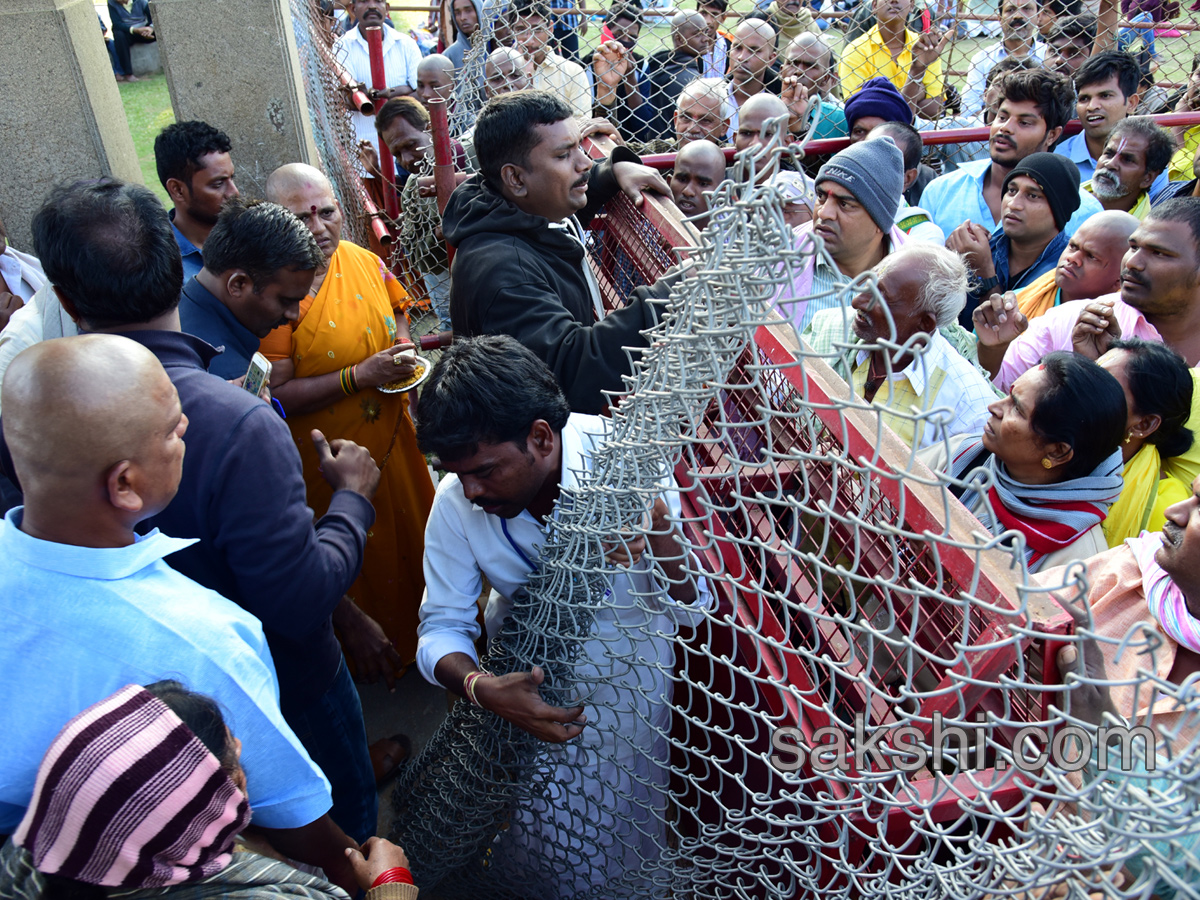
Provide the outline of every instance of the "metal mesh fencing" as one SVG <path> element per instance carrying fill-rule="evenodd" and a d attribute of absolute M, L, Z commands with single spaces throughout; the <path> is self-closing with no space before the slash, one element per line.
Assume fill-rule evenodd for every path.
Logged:
<path fill-rule="evenodd" d="M 1118 765 L 1101 768 L 1101 752 L 1082 773 L 1055 762 L 1028 763 L 1070 724 L 1094 739 L 1099 721 L 1078 716 L 1065 696 L 1097 682 L 1085 677 L 1064 693 L 1054 651 L 1090 636 L 1134 654 L 1154 651 L 1154 636 L 1116 636 L 1083 626 L 1072 636 L 1072 615 L 1025 576 L 1021 539 L 988 533 L 890 431 L 879 408 L 850 393 L 828 364 L 863 347 L 848 336 L 827 354 L 814 353 L 772 309 L 808 299 L 785 293 L 797 269 L 824 252 L 818 242 L 794 243 L 776 189 L 753 185 L 752 170 L 713 195 L 711 221 L 694 247 L 681 247 L 621 198 L 591 225 L 590 252 L 609 305 L 686 255 L 689 272 L 678 282 L 587 472 L 562 496 L 535 574 L 483 661 L 496 674 L 545 667 L 548 703 L 586 706 L 590 722 L 582 740 L 564 745 L 541 744 L 490 713 L 462 702 L 396 788 L 392 838 L 405 846 L 420 884 L 444 897 L 1042 897 L 1051 889 L 1065 896 L 1149 896 L 1160 882 L 1191 886 L 1200 876 L 1192 841 L 1196 821 L 1194 685 L 1172 686 L 1145 663 L 1121 688 L 1153 690 L 1182 712 Z M 662 621 L 662 582 L 646 581 L 624 608 L 612 590 L 622 574 L 604 562 L 603 542 L 642 532 L 642 514 L 669 472 L 680 486 L 689 575 L 711 587 L 715 604 Z M 1075 571 L 1055 585 L 1063 603 L 1082 609 L 1087 582 Z M 861 291 L 882 303 L 873 275 L 837 288 L 840 307 Z M 777 146 L 740 166 L 772 165 Z M 937 418 L 932 410 L 912 410 L 913 420 Z"/>

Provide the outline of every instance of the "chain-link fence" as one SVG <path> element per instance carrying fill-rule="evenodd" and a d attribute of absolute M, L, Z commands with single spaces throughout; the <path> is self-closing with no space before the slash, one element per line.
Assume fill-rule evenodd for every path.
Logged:
<path fill-rule="evenodd" d="M 1176 683 L 1187 654 L 1151 626 L 1091 618 L 1084 598 L 1102 582 L 1077 566 L 1038 584 L 1026 573 L 1024 540 L 1010 531 L 991 536 L 954 495 L 988 487 L 987 476 L 934 474 L 895 433 L 899 428 L 947 425 L 947 410 L 904 406 L 885 411 L 849 389 L 843 377 L 863 353 L 910 354 L 916 366 L 928 365 L 926 344 L 858 340 L 847 322 L 819 352 L 801 341 L 785 319 L 816 295 L 795 292 L 798 271 L 830 260 L 818 240 L 797 241 L 783 217 L 784 195 L 758 172 L 777 167 L 782 137 L 777 131 L 766 149 L 740 157 L 741 170 L 714 193 L 702 234 L 654 203 L 640 210 L 619 196 L 589 226 L 589 257 L 609 308 L 683 259 L 688 261 L 592 462 L 561 500 L 535 574 L 490 646 L 485 666 L 498 674 L 544 667 L 548 702 L 588 707 L 586 738 L 566 745 L 544 745 L 487 711 L 461 702 L 396 787 L 392 837 L 405 846 L 421 887 L 443 897 L 995 897 L 1196 895 L 1200 876 L 1195 745 L 1200 704 L 1192 682 Z M 613 607 L 614 569 L 604 561 L 604 542 L 641 535 L 643 510 L 670 475 L 679 487 L 689 576 L 712 590 L 713 604 L 664 619 L 661 578 L 640 581 L 629 607 Z M 468 52 L 451 119 L 456 137 L 467 139 L 490 34 L 486 27 Z M 879 309 L 896 333 L 874 272 L 824 293 L 832 311 Z M 396 233 L 407 265 L 429 266 L 419 249 L 437 213 L 407 204 Z M 1089 659 L 1097 646 L 1108 665 L 1076 675 L 1058 670 L 1064 643 Z M 1119 738 L 1138 724 L 1152 727 L 1113 754 L 1099 742 L 1102 726 Z M 353 171 L 348 154 L 331 164 Z"/>

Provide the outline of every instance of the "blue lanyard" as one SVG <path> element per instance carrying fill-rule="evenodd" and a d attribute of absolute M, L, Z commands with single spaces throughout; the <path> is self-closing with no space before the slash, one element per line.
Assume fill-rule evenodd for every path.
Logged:
<path fill-rule="evenodd" d="M 537 567 L 529 558 L 525 552 L 520 548 L 512 537 L 507 526 L 507 519 L 501 517 L 502 532 L 516 553 L 528 566 L 531 573 L 536 571 Z"/>

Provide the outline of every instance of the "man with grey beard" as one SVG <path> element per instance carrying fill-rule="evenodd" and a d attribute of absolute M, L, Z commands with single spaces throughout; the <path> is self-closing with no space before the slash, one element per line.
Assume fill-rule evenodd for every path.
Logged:
<path fill-rule="evenodd" d="M 1119 210 L 1131 213 L 1142 221 L 1150 211 L 1149 190 L 1155 180 L 1167 166 L 1174 151 L 1174 142 L 1169 132 L 1147 117 L 1134 117 L 1120 120 L 1106 141 L 1091 181 L 1083 185 L 1084 189 L 1092 193 L 1106 210 Z"/>

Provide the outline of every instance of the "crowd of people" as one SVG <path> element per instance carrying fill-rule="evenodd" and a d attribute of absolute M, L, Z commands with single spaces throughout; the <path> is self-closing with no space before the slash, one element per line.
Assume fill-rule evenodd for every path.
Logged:
<path fill-rule="evenodd" d="M 1017 534 L 1028 570 L 1044 578 L 1079 560 L 1096 573 L 1095 615 L 1103 634 L 1149 621 L 1171 651 L 1162 676 L 1178 682 L 1200 669 L 1200 390 L 1200 126 L 1165 128 L 1146 116 L 1146 67 L 1085 13 L 1040 20 L 1033 0 L 1001 0 L 1001 40 L 975 54 L 961 92 L 949 85 L 941 60 L 946 34 L 909 29 L 912 0 L 872 0 L 872 24 L 835 55 L 806 2 L 779 0 L 738 18 L 719 0 L 670 14 L 670 49 L 640 53 L 641 7 L 616 0 L 589 55 L 570 39 L 587 24 L 552 12 L 544 0 L 515 0 L 490 24 L 477 0 L 455 0 L 442 53 L 429 54 L 390 24 L 385 0 L 350 0 L 331 51 L 356 79 L 372 83 L 366 29 L 381 28 L 385 79 L 375 116 L 347 109 L 369 182 L 386 147 L 402 183 L 401 278 L 373 252 L 342 237 L 347 215 L 326 172 L 296 161 L 271 172 L 261 200 L 239 196 L 233 142 L 215 125 L 190 120 L 166 127 L 154 144 L 169 211 L 144 187 L 108 177 L 54 187 L 34 217 L 32 253 L 6 246 L 0 260 L 0 603 L 9 624 L 0 648 L 8 738 L 0 753 L 0 878 L 23 897 L 220 884 L 228 895 L 415 897 L 403 850 L 377 837 L 378 785 L 406 755 L 402 741 L 369 748 L 355 680 L 392 684 L 414 661 L 425 679 L 551 743 L 572 743 L 601 759 L 632 743 L 664 765 L 668 685 L 625 685 L 613 651 L 670 665 L 670 634 L 712 607 L 712 595 L 671 514 L 679 505 L 673 484 L 647 504 L 647 539 L 610 550 L 622 602 L 587 649 L 617 717 L 606 723 L 541 699 L 541 669 L 497 676 L 481 668 L 480 641 L 497 628 L 534 571 L 558 495 L 587 469 L 613 403 L 686 264 L 635 290 L 608 314 L 589 257 L 588 221 L 614 196 L 660 195 L 703 230 L 713 190 L 735 174 L 728 152 L 764 146 L 767 127 L 850 143 L 826 160 L 791 153 L 759 175 L 778 192 L 799 255 L 773 307 L 995 535 Z M 454 148 L 459 182 L 441 213 L 423 183 L 431 151 L 429 102 L 462 102 L 466 91 L 487 101 Z M 417 279 L 454 344 L 425 372 L 409 320 Z M 665 804 L 664 769 L 652 767 L 623 788 L 616 773 L 579 768 L 633 809 Z M 546 812 L 509 830 L 509 865 L 559 839 L 569 823 Z M 987 143 L 925 148 L 920 133 L 945 118 L 990 129 Z M 631 828 L 653 845 L 653 824 L 595 820 L 583 845 L 621 860 L 607 831 Z M 113 13 L 124 40 L 148 39 L 136 0 Z M 1200 54 L 1171 107 L 1200 111 Z M 654 607 L 637 640 L 619 619 L 638 603 Z M 676 153 L 667 175 L 640 163 L 645 153 Z M 471 53 L 486 56 L 478 83 L 461 83 Z M 600 161 L 584 149 L 589 135 L 616 142 Z M 300 873 L 278 857 L 321 868 L 325 878 Z M 562 894 L 594 886 L 564 874 Z M 389 386 L 421 376 L 419 396 Z M 653 851 L 626 844 L 630 866 Z"/>

